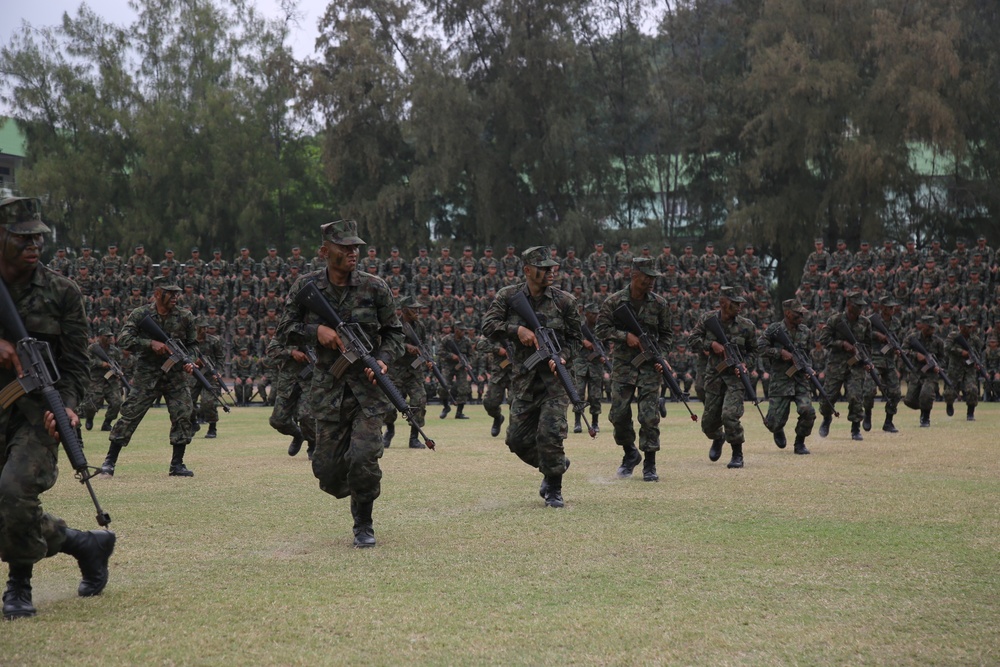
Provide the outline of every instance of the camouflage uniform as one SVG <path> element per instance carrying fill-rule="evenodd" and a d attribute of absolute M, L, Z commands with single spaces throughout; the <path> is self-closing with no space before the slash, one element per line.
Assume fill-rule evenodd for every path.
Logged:
<path fill-rule="evenodd" d="M 316 440 L 315 421 L 308 412 L 309 387 L 314 369 L 310 363 L 297 361 L 292 355 L 290 349 L 282 346 L 277 337 L 273 337 L 269 343 L 265 353 L 277 362 L 279 369 L 273 393 L 274 405 L 268 424 L 278 432 L 292 437 L 294 447 L 290 445 L 289 453 L 293 455 L 297 452 L 303 440 L 308 442 L 308 454 L 312 457 Z"/>
<path fill-rule="evenodd" d="M 460 341 L 452 333 L 441 338 L 437 352 L 438 358 L 437 363 L 446 381 L 450 384 L 451 396 L 457 407 L 456 419 L 463 414 L 463 406 L 472 399 L 471 381 L 466 370 L 460 362 L 453 359 L 454 353 L 448 349 L 448 343 L 454 343 L 471 366 L 474 347 L 471 339 L 467 334 Z M 438 396 L 445 405 L 449 396 L 442 387 Z M 442 414 L 446 414 L 447 409 Z"/>
<path fill-rule="evenodd" d="M 825 327 L 820 331 L 819 340 L 830 352 L 826 368 L 824 388 L 831 399 L 835 401 L 843 385 L 849 408 L 848 420 L 852 423 L 852 433 L 862 421 L 864 414 L 864 386 L 867 373 L 862 363 L 850 363 L 854 357 L 854 353 L 845 352 L 842 345 L 847 342 L 836 330 L 838 323 L 843 320 L 848 324 L 856 339 L 862 345 L 871 348 L 871 324 L 867 317 L 861 316 L 852 324 L 844 313 L 836 313 L 828 321 Z M 825 420 L 832 419 L 833 408 L 825 402 L 821 406 L 821 413 Z"/>
<path fill-rule="evenodd" d="M 955 387 L 954 389 L 945 386 L 943 395 L 947 404 L 953 404 L 957 396 L 957 392 L 961 389 L 967 408 L 967 416 L 971 420 L 979 400 L 979 380 L 978 371 L 968 358 L 961 356 L 965 349 L 957 344 L 956 340 L 960 332 L 956 331 L 949 334 L 945 342 L 945 350 L 947 354 L 948 368 L 947 372 Z M 971 334 L 965 336 L 966 341 L 973 352 L 981 356 L 981 351 L 984 346 L 978 335 Z"/>
<path fill-rule="evenodd" d="M 794 401 L 798 415 L 795 430 L 796 441 L 795 448 L 796 453 L 808 453 L 802 444 L 811 433 L 816 419 L 816 412 L 812 405 L 812 385 L 804 372 L 794 372 L 794 362 L 782 359 L 781 352 L 783 348 L 775 342 L 774 338 L 779 331 L 784 331 L 800 352 L 804 353 L 812 347 L 812 336 L 808 327 L 800 323 L 793 331 L 788 329 L 787 324 L 783 318 L 777 322 L 771 323 L 758 339 L 757 343 L 761 358 L 767 360 L 770 374 L 769 390 L 769 405 L 766 421 L 767 426 L 774 435 L 779 447 L 784 447 L 783 430 L 788 420 L 791 405 Z M 792 376 L 787 375 L 792 370 Z"/>
<path fill-rule="evenodd" d="M 418 361 L 419 357 L 404 351 L 403 355 L 389 365 L 389 376 L 399 391 L 407 400 L 407 404 L 412 408 L 416 425 L 421 427 L 425 426 L 425 420 L 427 401 L 427 394 L 425 386 L 426 366 L 424 362 Z M 418 338 L 422 341 L 426 340 L 426 333 L 421 322 L 415 321 L 409 324 Z M 384 422 L 387 426 L 394 425 L 397 418 L 397 412 L 394 407 L 390 406 L 386 413 Z M 416 430 L 412 429 L 409 445 L 414 448 L 423 448 L 423 444 L 418 441 Z"/>
<path fill-rule="evenodd" d="M 1000 394 L 1000 347 L 996 347 L 988 346 L 982 357 L 982 361 L 987 374 L 990 379 L 985 389 L 986 396 L 986 400 L 997 401 Z"/>
<path fill-rule="evenodd" d="M 481 338 L 476 344 L 476 350 L 487 356 L 487 370 L 489 374 L 489 380 L 483 402 L 483 406 L 487 414 L 496 421 L 503 422 L 501 407 L 505 394 L 510 391 L 512 369 L 513 365 L 508 358 L 499 354 L 500 347 L 503 346 L 505 350 L 510 349 L 510 341 L 499 343 L 486 338 Z"/>
<path fill-rule="evenodd" d="M 887 343 L 881 344 L 875 339 L 873 334 L 872 361 L 880 377 L 883 386 L 882 393 L 885 403 L 886 426 L 882 430 L 889 430 L 894 427 L 893 418 L 898 411 L 898 405 L 902 397 L 901 388 L 901 380 L 896 353 Z M 874 405 L 874 400 L 877 388 L 871 377 L 865 374 L 864 405 L 866 419 L 870 420 Z M 902 328 L 901 324 L 897 318 L 888 319 L 882 318 L 891 333 L 898 339 Z"/>
<path fill-rule="evenodd" d="M 574 377 L 576 389 L 581 398 L 585 398 L 588 402 L 592 425 L 596 427 L 602 411 L 601 404 L 603 393 L 605 366 L 601 362 L 599 357 L 587 358 L 593 353 L 581 347 L 580 354 L 575 357 L 573 364 Z"/>
<path fill-rule="evenodd" d="M 98 356 L 95 352 L 95 348 L 100 346 L 100 342 L 95 342 L 88 347 L 90 382 L 82 408 L 83 414 L 89 425 L 104 402 L 108 405 L 105 417 L 103 430 L 110 430 L 110 425 L 118 416 L 122 403 L 122 382 Z M 112 344 L 103 349 L 109 358 L 120 365 L 122 357 L 120 349 Z"/>
<path fill-rule="evenodd" d="M 903 401 L 906 406 L 912 409 L 921 411 L 922 422 L 925 418 L 929 422 L 929 415 L 934 403 L 938 388 L 939 376 L 931 369 L 923 370 L 924 364 L 914 358 L 914 364 L 917 369 L 917 373 L 911 373 L 908 379 L 908 389 Z M 935 359 L 939 364 L 945 363 L 944 350 L 944 342 L 931 332 L 931 336 L 918 333 L 915 337 Z M 910 337 L 903 344 L 904 349 L 912 350 Z"/>
<path fill-rule="evenodd" d="M 248 354 L 245 356 L 241 353 L 231 360 L 231 373 L 236 381 L 234 388 L 237 403 L 240 405 L 249 405 L 252 399 L 254 391 L 254 386 L 253 379 L 258 375 L 258 365 L 255 359 Z M 237 348 L 240 353 L 244 349 L 251 351 L 243 345 L 242 349 Z"/>
<path fill-rule="evenodd" d="M 219 420 L 217 393 L 211 392 L 200 383 L 192 373 L 189 380 L 189 385 L 192 397 L 192 404 L 195 408 L 197 417 L 209 424 L 209 433 L 214 434 L 216 425 Z M 206 359 L 218 370 L 222 368 L 224 363 L 224 345 L 221 337 L 206 333 L 203 339 L 198 341 L 198 346 L 202 357 Z M 217 381 L 206 369 L 202 369 L 203 374 L 211 385 L 221 391 Z"/>

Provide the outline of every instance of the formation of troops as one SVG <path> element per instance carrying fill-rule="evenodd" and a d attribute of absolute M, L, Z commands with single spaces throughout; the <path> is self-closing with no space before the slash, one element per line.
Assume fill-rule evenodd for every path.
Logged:
<path fill-rule="evenodd" d="M 47 230 L 26 200 L 4 200 L 0 239 L 5 283 L 14 282 L 18 313 L 30 313 L 30 298 L 46 280 L 68 294 L 78 287 L 84 307 L 51 312 L 50 320 L 90 330 L 85 354 L 81 340 L 61 344 L 80 347 L 79 364 L 66 370 L 81 384 L 89 370 L 89 385 L 84 392 L 66 392 L 66 415 L 90 431 L 107 403 L 101 430 L 109 432 L 109 450 L 100 471 L 110 477 L 146 411 L 159 400 L 167 405 L 171 423 L 169 476 L 193 477 L 184 454 L 201 422 L 208 425 L 205 438 L 218 436 L 219 409 L 248 404 L 257 396 L 271 406 L 270 426 L 291 439 L 287 454 L 295 457 L 305 444 L 320 490 L 350 503 L 355 547 L 376 546 L 373 509 L 381 492 L 380 458 L 392 446 L 400 414 L 410 426 L 407 444 L 412 449 L 436 446 L 424 433 L 429 396 L 440 400 L 440 418 L 467 419 L 468 404 L 481 400 L 496 438 L 506 422 L 505 444 L 521 461 L 539 472 L 545 506 L 561 509 L 564 477 L 571 465 L 564 446 L 573 412 L 573 431 L 594 436 L 604 427 L 623 451 L 616 475 L 627 479 L 642 464 L 642 480 L 656 483 L 661 421 L 670 401 L 680 401 L 708 440 L 710 461 L 719 461 L 725 444 L 732 448 L 728 468 L 743 468 L 744 412 L 750 402 L 780 449 L 786 449 L 786 431 L 795 406 L 793 453 L 810 454 L 805 442 L 820 417 L 819 435 L 826 438 L 845 403 L 852 440 L 873 428 L 876 395 L 884 404 L 883 432 L 894 433 L 899 402 L 918 413 L 921 428 L 930 426 L 936 400 L 944 400 L 948 416 L 961 399 L 973 421 L 979 399 L 997 400 L 1000 371 L 996 324 L 1000 316 L 997 255 L 980 239 L 970 249 L 960 240 L 949 253 L 935 244 L 919 255 L 910 244 L 901 251 L 888 242 L 877 252 L 864 243 L 852 254 L 842 243 L 829 254 L 818 239 L 793 298 L 774 304 L 768 287 L 772 285 L 751 245 L 717 254 L 708 242 L 702 254 L 689 244 L 676 256 L 668 243 L 655 253 L 646 245 L 634 254 L 626 241 L 612 255 L 596 242 L 593 251 L 578 259 L 574 248 L 535 246 L 519 252 L 512 244 L 498 257 L 489 246 L 477 258 L 468 245 L 454 258 L 447 247 L 432 258 L 423 247 L 415 258 L 405 260 L 396 247 L 385 258 L 364 241 L 355 222 L 343 219 L 321 226 L 322 243 L 309 261 L 295 247 L 287 258 L 273 247 L 258 261 L 244 247 L 232 262 L 217 252 L 206 262 L 195 247 L 182 263 L 168 250 L 157 264 L 139 247 L 126 259 L 112 246 L 98 259 L 89 247 L 74 257 L 59 248 L 49 266 L 53 271 L 36 272 L 34 262 Z M 47 548 L 31 552 L 0 529 L 0 551 L 12 570 L 4 598 L 5 619 L 31 616 L 30 563 L 57 552 L 60 545 L 81 562 L 81 595 L 97 595 L 106 585 L 114 533 L 73 531 L 56 525 Z M 7 466 L 15 466 L 21 453 L 37 445 L 17 441 L 0 477 L 0 519 L 6 511 L 6 498 L 33 505 L 53 480 L 26 495 L 22 483 L 6 489 Z M 31 432 L 47 453 L 58 444 L 60 436 L 51 413 L 36 405 L 30 413 L 41 427 Z M 19 369 L 11 340 L 0 341 L 0 365 L 9 376 Z M 701 403 L 700 416 L 688 404 L 691 388 Z M 11 467 L 11 477 L 32 475 L 30 468 Z M 38 319 L 26 319 L 30 328 L 47 326 Z M 24 552 L 26 566 L 9 555 Z M 32 529 L 53 530 L 44 520 Z"/>

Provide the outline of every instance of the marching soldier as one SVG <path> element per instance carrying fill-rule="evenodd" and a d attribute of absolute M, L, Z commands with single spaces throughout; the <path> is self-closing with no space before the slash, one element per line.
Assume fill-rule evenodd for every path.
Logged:
<path fill-rule="evenodd" d="M 408 405 L 413 409 L 416 425 L 422 428 L 425 422 L 427 395 L 424 381 L 426 376 L 425 365 L 420 363 L 416 369 L 413 365 L 420 355 L 420 351 L 408 338 L 404 345 L 405 351 L 404 355 L 390 364 L 389 369 L 390 379 L 407 401 Z M 419 305 L 416 300 L 409 296 L 403 296 L 399 302 L 402 323 L 410 327 L 420 341 L 426 340 L 424 327 L 417 317 L 417 309 Z M 383 438 L 383 446 L 388 448 L 394 436 L 397 412 L 391 405 L 385 416 L 386 429 Z M 408 447 L 414 449 L 422 449 L 426 447 L 420 440 L 415 426 L 411 426 Z"/>
<path fill-rule="evenodd" d="M 796 300 L 790 299 L 782 302 L 783 320 L 770 324 L 756 342 L 762 356 L 770 361 L 769 407 L 766 422 L 773 435 L 774 443 L 783 450 L 787 443 L 784 427 L 788 421 L 791 404 L 795 404 L 798 414 L 795 430 L 794 453 L 801 455 L 811 454 L 805 444 L 805 439 L 811 434 L 815 421 L 816 413 L 811 400 L 812 388 L 806 375 L 802 372 L 787 373 L 795 368 L 793 352 L 776 343 L 775 338 L 779 331 L 785 332 L 793 344 L 804 354 L 810 349 L 812 336 L 809 329 L 802 322 L 806 309 Z"/>
<path fill-rule="evenodd" d="M 849 406 L 848 418 L 851 424 L 851 440 L 862 441 L 861 424 L 864 417 L 863 401 L 866 369 L 858 360 L 858 350 L 838 328 L 840 322 L 844 322 L 858 343 L 870 347 L 872 338 L 870 321 L 860 313 L 867 302 L 861 292 L 852 292 L 848 297 L 845 312 L 833 315 L 820 332 L 819 340 L 831 352 L 827 363 L 824 389 L 831 398 L 837 396 L 843 386 Z M 823 419 L 819 431 L 820 437 L 827 437 L 832 422 L 833 408 L 825 402 L 820 406 Z"/>

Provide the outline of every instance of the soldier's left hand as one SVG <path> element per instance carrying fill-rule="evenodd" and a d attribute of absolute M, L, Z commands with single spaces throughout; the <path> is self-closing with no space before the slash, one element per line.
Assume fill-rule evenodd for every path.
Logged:
<path fill-rule="evenodd" d="M 663 373 L 663 369 L 664 370 L 662 365 L 658 363 L 655 363 L 654 366 L 657 373 Z"/>
<path fill-rule="evenodd" d="M 626 337 L 626 342 L 628 347 L 636 348 L 640 347 L 640 339 L 631 332 L 627 332 Z"/>
<path fill-rule="evenodd" d="M 55 418 L 52 412 L 46 410 L 43 416 L 43 425 L 49 435 L 59 441 L 60 439 Z M 70 424 L 73 429 L 78 428 L 80 420 L 77 414 L 71 409 L 66 407 L 66 413 L 70 420 Z"/>
<path fill-rule="evenodd" d="M 183 368 L 186 373 L 189 374 L 193 374 L 194 369 L 194 365 L 191 363 L 186 363 Z"/>
<path fill-rule="evenodd" d="M 368 378 L 373 385 L 377 383 L 376 377 L 374 373 L 371 369 L 366 367 L 365 369 L 365 373 Z M 387 370 L 386 364 L 380 360 L 377 360 L 377 363 L 381 370 L 382 375 L 386 374 Z"/>

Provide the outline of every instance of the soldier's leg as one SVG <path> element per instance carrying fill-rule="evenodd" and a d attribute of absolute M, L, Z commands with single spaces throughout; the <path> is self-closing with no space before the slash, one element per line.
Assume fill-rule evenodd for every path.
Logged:
<path fill-rule="evenodd" d="M 102 470 L 106 474 L 113 474 L 121 449 L 128 445 L 138 425 L 161 393 L 158 378 L 151 376 L 141 377 L 137 375 L 136 380 L 133 384 L 133 390 L 122 404 L 120 418 L 115 422 L 109 435 L 110 445 Z"/>
<path fill-rule="evenodd" d="M 943 390 L 943 396 L 946 406 L 947 415 L 952 416 L 954 412 L 954 403 L 957 396 L 957 390 L 945 384 Z M 955 388 L 960 385 L 955 384 Z"/>
<path fill-rule="evenodd" d="M 974 421 L 974 413 L 979 401 L 979 395 L 978 376 L 972 372 L 965 372 L 963 387 L 963 392 L 967 409 L 967 421 Z"/>
<path fill-rule="evenodd" d="M 528 465 L 537 468 L 539 458 L 536 443 L 539 421 L 541 414 L 541 405 L 545 395 L 544 387 L 531 386 L 521 394 L 515 394 L 512 399 L 509 411 L 509 421 L 504 442 L 512 452 Z M 538 385 L 537 380 L 533 385 Z"/>
<path fill-rule="evenodd" d="M 316 445 L 312 462 L 313 475 L 318 479 L 321 490 L 337 498 L 344 498 L 350 496 L 350 488 L 347 481 L 348 473 L 347 455 L 351 442 L 350 419 L 345 419 L 346 413 L 340 411 L 334 420 L 316 420 Z"/>
<path fill-rule="evenodd" d="M 472 397 L 471 386 L 467 373 L 462 371 L 457 374 L 454 387 L 453 385 L 456 405 L 456 412 L 455 419 L 467 418 L 464 414 L 464 408 L 465 404 L 471 402 Z"/>
<path fill-rule="evenodd" d="M 907 391 L 903 400 L 904 405 L 913 410 L 920 410 L 919 398 L 921 389 L 922 381 L 919 375 L 911 374 L 908 378 L 908 384 Z"/>
<path fill-rule="evenodd" d="M 727 442 L 734 446 L 734 452 L 737 445 L 741 446 L 744 441 L 744 430 L 741 423 L 741 419 L 744 413 L 743 387 L 739 380 L 734 378 L 735 382 L 731 381 L 726 382 L 727 388 L 723 401 L 721 416 Z"/>
<path fill-rule="evenodd" d="M 483 405 L 486 412 L 489 416 L 495 419 L 502 416 L 501 405 L 502 405 L 504 389 L 499 382 L 499 378 L 495 377 L 489 381 L 483 401 Z"/>
<path fill-rule="evenodd" d="M 104 424 L 109 426 L 106 429 L 102 427 L 102 430 L 110 430 L 110 425 L 119 416 L 123 400 L 120 386 L 116 384 L 108 383 L 105 388 L 104 399 L 107 403 L 107 410 L 104 419 Z"/>
<path fill-rule="evenodd" d="M 566 457 L 563 443 L 567 435 L 568 427 L 566 415 L 569 404 L 569 400 L 560 383 L 550 376 L 545 379 L 545 392 L 542 400 L 537 432 L 537 441 L 538 467 L 544 476 L 539 491 L 547 507 L 560 508 L 564 506 L 562 494 L 562 482 L 564 473 L 568 470 L 571 461 Z"/>
<path fill-rule="evenodd" d="M 816 420 L 816 412 L 811 402 L 810 390 L 806 388 L 802 388 L 796 392 L 795 400 L 798 418 L 795 429 L 796 440 L 802 439 L 803 440 L 811 434 Z"/>
<path fill-rule="evenodd" d="M 609 420 L 613 426 L 613 436 L 616 444 L 624 449 L 626 453 L 636 450 L 636 435 L 632 420 L 631 403 L 636 387 L 631 384 L 612 382 L 612 403 L 609 413 Z"/>
<path fill-rule="evenodd" d="M 789 416 L 790 408 L 793 397 L 787 396 L 776 396 L 772 395 L 769 400 L 769 405 L 767 415 L 765 420 L 768 429 L 772 432 L 775 444 L 782 449 L 787 445 L 787 439 L 784 430 L 786 424 Z"/>
<path fill-rule="evenodd" d="M 637 415 L 640 426 L 638 447 L 642 452 L 654 453 L 660 450 L 660 414 L 658 408 L 658 396 L 661 382 L 657 376 L 655 383 L 647 382 L 637 386 Z"/>
<path fill-rule="evenodd" d="M 408 396 L 409 405 L 413 411 L 414 417 L 416 424 L 422 428 L 425 424 L 427 400 L 427 396 L 426 391 L 423 385 L 422 378 L 416 375 L 412 375 L 403 382 L 403 388 Z"/>
<path fill-rule="evenodd" d="M 603 376 L 598 374 L 588 374 L 586 381 L 587 398 L 589 403 L 590 414 L 596 419 L 602 413 L 601 405 Z"/>
<path fill-rule="evenodd" d="M 701 428 L 706 437 L 714 440 L 722 434 L 722 406 L 725 390 L 725 385 L 721 378 L 716 377 L 704 387 L 704 406 L 701 421 Z"/>

